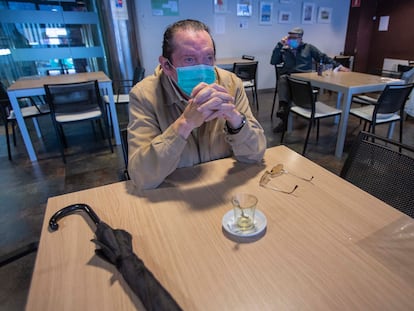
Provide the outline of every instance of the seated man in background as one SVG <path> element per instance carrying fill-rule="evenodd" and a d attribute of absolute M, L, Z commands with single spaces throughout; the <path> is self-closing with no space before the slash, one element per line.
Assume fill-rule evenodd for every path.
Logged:
<path fill-rule="evenodd" d="M 287 117 L 290 106 L 290 95 L 287 77 L 290 73 L 311 72 L 313 68 L 313 62 L 327 64 L 332 64 L 338 71 L 349 71 L 349 69 L 343 66 L 329 57 L 314 46 L 308 43 L 303 42 L 302 38 L 304 33 L 303 29 L 297 27 L 288 32 L 288 36 L 283 37 L 280 42 L 278 42 L 273 51 L 270 64 L 275 65 L 283 63 L 283 67 L 280 69 L 280 75 L 278 83 L 279 111 L 278 109 L 277 116 L 282 120 L 274 129 L 274 133 L 282 132 L 286 130 Z"/>
<path fill-rule="evenodd" d="M 147 77 L 135 86 L 130 93 L 130 121 L 128 127 L 128 136 L 129 158 L 128 168 L 130 176 L 136 186 L 143 189 L 155 188 L 177 168 L 191 166 L 204 162 L 231 156 L 242 162 L 254 163 L 262 160 L 266 147 L 266 141 L 262 127 L 252 114 L 242 82 L 232 73 L 214 66 L 215 58 L 215 46 L 207 26 L 199 21 L 191 20 L 179 21 L 168 27 L 164 34 L 162 54 L 159 58 L 159 65 L 152 76 Z"/>

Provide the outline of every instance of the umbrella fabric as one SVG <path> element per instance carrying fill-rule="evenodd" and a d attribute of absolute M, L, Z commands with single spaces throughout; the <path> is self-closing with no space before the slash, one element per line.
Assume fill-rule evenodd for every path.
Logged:
<path fill-rule="evenodd" d="M 107 261 L 115 265 L 130 287 L 138 296 L 147 310 L 148 311 L 161 311 L 166 310 L 171 311 L 178 310 L 182 310 L 173 298 L 163 287 L 149 270 L 145 266 L 142 260 L 133 253 L 132 244 L 132 237 L 127 231 L 120 229 L 113 229 L 104 222 L 100 222 L 97 226 L 96 235 L 96 239 L 91 240 L 101 248 L 95 251 L 101 257 Z"/>

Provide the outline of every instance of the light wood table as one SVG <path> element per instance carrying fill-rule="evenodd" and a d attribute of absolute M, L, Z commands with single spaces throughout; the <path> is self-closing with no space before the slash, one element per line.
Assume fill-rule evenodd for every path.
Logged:
<path fill-rule="evenodd" d="M 239 163 L 229 158 L 203 164 L 195 167 L 176 170 L 159 189 L 138 192 L 130 182 L 122 182 L 56 197 L 49 198 L 26 310 L 142 310 L 138 299 L 132 294 L 114 267 L 108 264 L 94 254 L 95 246 L 90 240 L 93 236 L 93 230 L 79 213 L 61 219 L 59 231 L 48 232 L 48 221 L 51 215 L 65 206 L 76 203 L 88 203 L 102 219 L 114 228 L 122 228 L 132 233 L 134 250 L 184 310 L 409 310 L 413 308 L 414 290 L 414 221 L 410 218 L 284 146 L 279 146 L 266 150 L 264 165 L 251 165 Z M 267 228 L 264 236 L 252 243 L 236 243 L 225 236 L 221 225 L 223 216 L 231 209 L 230 195 L 238 191 L 253 193 L 259 198 L 258 209 L 267 217 Z M 281 162 L 288 171 L 303 177 L 315 176 L 311 184 L 287 173 L 271 180 L 273 186 L 287 189 L 297 184 L 298 188 L 292 196 L 260 187 L 259 180 L 264 171 Z"/>
<path fill-rule="evenodd" d="M 404 80 L 389 78 L 373 75 L 355 72 L 334 72 L 329 75 L 324 75 L 320 76 L 315 72 L 308 73 L 297 73 L 290 75 L 293 77 L 311 82 L 312 86 L 333 91 L 338 93 L 337 104 L 337 108 L 342 107 L 342 114 L 340 120 L 337 140 L 335 152 L 336 157 L 341 158 L 343 153 L 343 149 L 346 135 L 348 119 L 353 95 L 362 93 L 382 91 L 388 83 L 396 84 L 400 83 L 403 84 Z"/>
<path fill-rule="evenodd" d="M 7 89 L 8 95 L 16 117 L 17 122 L 23 138 L 29 157 L 31 161 L 37 161 L 37 157 L 29 134 L 19 106 L 18 99 L 19 97 L 23 97 L 45 95 L 44 86 L 46 84 L 58 84 L 82 82 L 92 80 L 98 80 L 99 85 L 109 97 L 109 105 L 111 112 L 113 130 L 116 144 L 120 145 L 120 135 L 116 109 L 113 96 L 112 81 L 106 76 L 104 72 L 88 72 L 75 74 L 52 76 L 44 76 L 24 77 L 18 80 Z"/>

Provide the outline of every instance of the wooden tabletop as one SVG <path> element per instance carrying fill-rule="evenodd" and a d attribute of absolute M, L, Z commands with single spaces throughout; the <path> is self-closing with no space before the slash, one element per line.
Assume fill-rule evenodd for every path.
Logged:
<path fill-rule="evenodd" d="M 320 77 L 316 72 L 302 73 L 295 73 L 290 76 L 300 79 L 311 82 L 312 86 L 337 92 L 338 93 L 337 102 L 337 108 L 342 108 L 342 114 L 340 120 L 338 131 L 338 136 L 335 151 L 336 157 L 341 158 L 343 154 L 343 151 L 347 129 L 348 118 L 353 95 L 368 92 L 378 92 L 383 90 L 388 83 L 393 84 L 403 84 L 404 80 L 389 78 L 351 71 L 349 72 L 332 72 L 331 74 L 323 73 Z"/>
<path fill-rule="evenodd" d="M 74 83 L 87 81 L 92 80 L 97 80 L 100 82 L 111 82 L 111 80 L 106 76 L 104 72 L 100 71 L 98 72 L 89 72 L 72 74 L 52 76 L 39 76 L 23 77 L 18 80 L 9 87 L 7 91 L 13 91 L 25 89 L 43 88 L 45 84 L 53 84 Z"/>
<path fill-rule="evenodd" d="M 375 91 L 382 90 L 387 83 L 404 83 L 403 80 L 362 73 L 349 71 L 351 72 L 333 72 L 329 75 L 325 73 L 320 77 L 317 72 L 301 73 L 295 73 L 291 76 L 301 79 L 311 81 L 312 85 L 315 86 L 325 88 L 330 90 L 342 92 L 349 89 L 360 92 Z"/>
<path fill-rule="evenodd" d="M 133 249 L 184 310 L 408 310 L 413 308 L 414 286 L 414 220 L 408 217 L 284 146 L 267 149 L 264 163 L 251 165 L 239 163 L 229 158 L 177 170 L 157 189 L 138 192 L 130 182 L 123 182 L 55 197 L 49 199 L 26 310 L 142 310 L 139 300 L 131 292 L 115 269 L 94 254 L 95 245 L 90 241 L 93 237 L 93 225 L 87 224 L 81 214 L 71 215 L 61 220 L 59 231 L 48 232 L 48 220 L 53 213 L 69 204 L 88 203 L 103 221 L 115 228 L 122 228 L 133 234 Z M 260 199 L 257 208 L 267 217 L 267 227 L 263 236 L 250 243 L 238 243 L 226 237 L 221 224 L 223 216 L 231 209 L 230 195 L 238 191 L 253 193 Z M 273 178 L 270 185 L 284 189 L 299 185 L 294 194 L 288 195 L 258 186 L 262 173 L 281 162 L 289 173 Z M 313 182 L 304 181 L 293 174 L 306 178 L 314 176 Z"/>

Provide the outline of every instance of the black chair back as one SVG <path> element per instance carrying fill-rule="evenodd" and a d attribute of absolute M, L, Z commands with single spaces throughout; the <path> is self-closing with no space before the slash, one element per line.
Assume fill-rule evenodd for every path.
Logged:
<path fill-rule="evenodd" d="M 315 102 L 314 98 L 313 91 L 310 81 L 305 81 L 293 78 L 289 76 L 288 79 L 290 90 L 291 97 L 292 101 L 296 106 L 300 106 L 307 109 L 312 109 L 312 116 L 315 111 Z"/>
<path fill-rule="evenodd" d="M 135 68 L 133 77 L 132 86 L 133 86 L 139 82 L 144 78 L 145 73 L 145 69 L 139 66 Z"/>
<path fill-rule="evenodd" d="M 375 122 L 374 117 L 379 113 L 384 114 L 395 113 L 400 111 L 402 115 L 405 104 L 410 94 L 414 84 L 405 84 L 403 85 L 387 85 L 384 90 L 381 94 L 377 102 L 374 112 L 373 122 Z"/>
<path fill-rule="evenodd" d="M 99 108 L 103 114 L 105 110 L 100 94 L 98 81 L 94 80 L 95 81 L 89 81 L 77 83 L 59 84 L 53 84 L 45 85 L 45 91 L 48 103 L 49 103 L 51 112 L 53 115 L 62 114 L 82 112 Z"/>
<path fill-rule="evenodd" d="M 414 66 L 410 65 L 407 65 L 397 64 L 397 71 L 403 73 L 410 70 L 414 68 Z"/>
<path fill-rule="evenodd" d="M 235 73 L 241 80 L 245 81 L 249 81 L 253 80 L 256 81 L 256 77 L 258 64 L 257 60 L 252 62 L 248 62 L 234 63 L 233 66 L 233 73 Z"/>
<path fill-rule="evenodd" d="M 350 63 L 351 57 L 352 56 L 344 56 L 340 55 L 342 56 L 336 56 L 334 57 L 334 61 L 335 61 L 343 66 L 351 69 L 352 71 L 351 65 L 351 61 Z"/>
<path fill-rule="evenodd" d="M 399 143 L 395 141 L 366 132 L 360 132 L 354 143 L 341 171 L 340 176 L 351 183 L 404 213 L 414 218 L 414 168 L 414 148 Z"/>
<path fill-rule="evenodd" d="M 8 95 L 6 89 L 2 83 L 0 81 L 0 110 L 2 122 L 6 127 L 8 122 L 7 118 L 8 118 L 11 106 Z"/>

